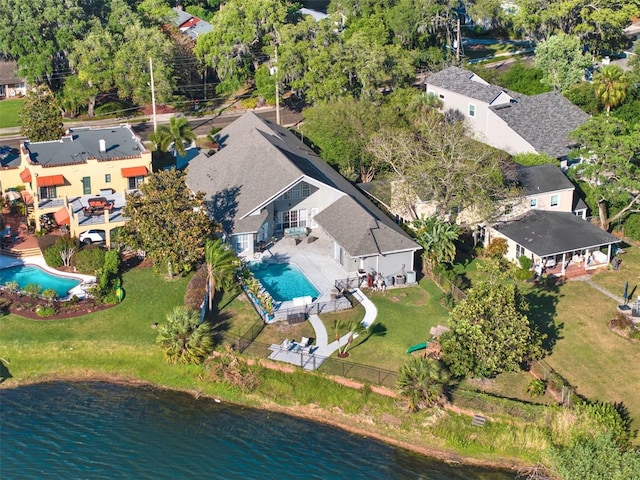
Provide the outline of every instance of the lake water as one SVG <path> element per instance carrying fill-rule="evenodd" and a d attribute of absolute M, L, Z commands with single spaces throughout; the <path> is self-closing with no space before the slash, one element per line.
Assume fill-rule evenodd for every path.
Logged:
<path fill-rule="evenodd" d="M 217 403 L 210 399 L 197 399 L 183 393 L 94 382 L 57 382 L 0 390 L 0 475 L 3 480 L 24 479 L 289 479 L 301 478 L 307 480 L 348 478 L 352 480 L 397 479 L 453 480 L 464 479 L 514 479 L 512 473 L 474 467 L 453 466 L 331 427 L 278 414 Z"/>

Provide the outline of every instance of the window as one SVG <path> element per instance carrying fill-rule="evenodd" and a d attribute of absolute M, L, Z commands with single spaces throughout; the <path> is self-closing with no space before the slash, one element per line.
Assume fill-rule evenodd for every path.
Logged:
<path fill-rule="evenodd" d="M 476 106 L 473 104 L 469 104 L 469 116 L 471 117 L 475 117 L 476 111 Z"/>
<path fill-rule="evenodd" d="M 139 176 L 137 177 L 130 177 L 128 180 L 128 188 L 131 189 L 136 189 L 142 184 L 144 180 L 144 176 Z"/>
<path fill-rule="evenodd" d="M 535 208 L 537 205 L 537 199 L 535 198 L 531 199 L 530 200 L 530 206 L 531 208 Z"/>
<path fill-rule="evenodd" d="M 437 96 L 442 100 L 446 99 L 445 98 L 445 95 L 441 93 Z"/>
<path fill-rule="evenodd" d="M 233 241 L 235 252 L 239 253 L 243 252 L 249 249 L 250 237 L 252 236 L 249 234 L 245 234 L 243 235 L 238 235 L 233 237 Z"/>
<path fill-rule="evenodd" d="M 90 195 L 91 193 L 91 178 L 89 177 L 83 177 L 81 181 L 82 181 L 83 189 L 83 194 L 86 195 Z"/>
<path fill-rule="evenodd" d="M 558 206 L 559 202 L 559 195 L 552 195 L 551 198 L 550 206 L 553 207 Z"/>
<path fill-rule="evenodd" d="M 295 200 L 308 197 L 310 194 L 310 185 L 304 182 L 301 182 L 294 186 L 288 191 L 279 197 L 278 200 L 286 200 L 293 199 Z"/>
<path fill-rule="evenodd" d="M 57 198 L 57 194 L 56 187 L 54 186 L 50 186 L 46 187 L 40 187 L 40 199 L 52 199 Z"/>
<path fill-rule="evenodd" d="M 303 227 L 307 226 L 307 209 L 301 209 L 299 210 L 293 210 L 281 212 L 278 212 L 277 222 L 276 223 L 276 229 L 279 230 L 292 227 Z"/>
<path fill-rule="evenodd" d="M 520 257 L 525 255 L 525 248 L 522 246 L 518 244 L 516 246 L 516 258 L 520 258 Z"/>
<path fill-rule="evenodd" d="M 111 174 L 105 174 L 105 183 L 111 183 Z"/>

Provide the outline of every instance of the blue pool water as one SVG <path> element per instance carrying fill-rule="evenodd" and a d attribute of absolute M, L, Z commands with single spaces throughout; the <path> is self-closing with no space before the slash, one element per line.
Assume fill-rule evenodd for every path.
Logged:
<path fill-rule="evenodd" d="M 277 302 L 288 301 L 298 297 L 309 296 L 315 299 L 319 296 L 319 292 L 310 282 L 302 272 L 294 265 L 283 263 L 274 264 L 262 262 L 258 262 L 250 265 L 250 269 L 268 292 Z"/>
<path fill-rule="evenodd" d="M 37 284 L 43 287 L 43 291 L 49 289 L 55 290 L 60 298 L 65 297 L 71 289 L 80 284 L 80 280 L 74 278 L 52 274 L 34 265 L 21 265 L 0 269 L 0 284 L 4 285 L 8 282 L 13 281 L 17 282 L 20 288 L 23 289 L 30 284 Z"/>
<path fill-rule="evenodd" d="M 137 388 L 98 382 L 54 382 L 1 390 L 0 415 L 0 470 L 3 480 L 114 479 L 193 480 L 210 479 L 286 480 L 301 478 L 307 480 L 506 480 L 515 478 L 514 473 L 470 466 L 451 465 L 367 438 L 324 425 L 275 413 L 238 407 L 181 393 L 150 388 Z"/>

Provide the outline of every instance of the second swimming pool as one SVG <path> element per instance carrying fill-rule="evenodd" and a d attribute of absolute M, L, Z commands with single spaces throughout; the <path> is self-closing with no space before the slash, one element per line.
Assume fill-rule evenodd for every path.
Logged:
<path fill-rule="evenodd" d="M 79 279 L 66 276 L 52 274 L 35 265 L 19 265 L 6 268 L 0 269 L 0 284 L 4 285 L 8 282 L 13 281 L 17 282 L 20 289 L 25 289 L 28 284 L 36 284 L 41 286 L 43 290 L 51 289 L 55 290 L 59 298 L 65 297 L 71 289 L 82 283 Z"/>
<path fill-rule="evenodd" d="M 283 302 L 291 300 L 298 297 L 310 296 L 315 300 L 319 295 L 318 291 L 299 268 L 294 265 L 285 263 L 272 263 L 258 262 L 249 265 L 250 269 L 275 301 Z"/>

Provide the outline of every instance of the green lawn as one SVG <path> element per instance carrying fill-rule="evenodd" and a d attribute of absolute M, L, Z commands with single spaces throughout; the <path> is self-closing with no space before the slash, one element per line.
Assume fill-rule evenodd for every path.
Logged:
<path fill-rule="evenodd" d="M 625 283 L 628 282 L 629 286 L 628 292 L 630 296 L 630 301 L 637 299 L 640 294 L 640 248 L 636 247 L 625 247 L 625 253 L 619 256 L 622 262 L 619 269 L 615 272 L 613 269 L 603 270 L 592 277 L 592 281 L 620 297 L 623 297 Z"/>
<path fill-rule="evenodd" d="M 24 99 L 13 99 L 11 100 L 6 100 L 0 101 L 0 128 L 16 127 L 21 125 L 19 114 L 19 111 L 22 107 L 24 103 Z"/>
<path fill-rule="evenodd" d="M 441 291 L 431 282 L 422 280 L 418 286 L 390 290 L 368 294 L 378 310 L 378 317 L 370 329 L 371 335 L 364 335 L 355 341 L 350 350 L 349 361 L 396 371 L 408 360 L 407 349 L 414 344 L 425 342 L 430 337 L 429 332 L 430 328 L 438 324 L 447 324 L 448 312 L 440 303 Z M 333 333 L 333 317 L 328 319 L 330 337 Z"/>

